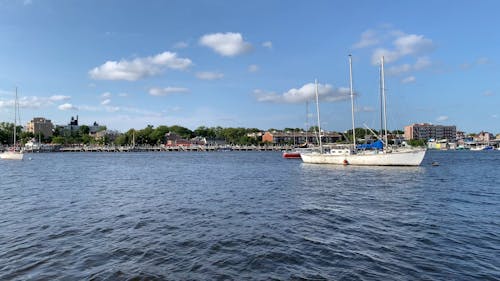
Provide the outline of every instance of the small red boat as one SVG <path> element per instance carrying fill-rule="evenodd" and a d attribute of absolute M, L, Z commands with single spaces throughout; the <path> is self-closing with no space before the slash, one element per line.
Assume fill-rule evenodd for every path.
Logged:
<path fill-rule="evenodd" d="M 284 151 L 282 155 L 283 158 L 290 159 L 300 159 L 301 157 L 300 152 L 296 151 Z"/>

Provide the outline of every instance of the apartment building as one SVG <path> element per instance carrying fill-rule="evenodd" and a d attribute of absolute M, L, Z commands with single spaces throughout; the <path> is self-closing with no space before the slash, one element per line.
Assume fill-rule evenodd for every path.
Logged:
<path fill-rule="evenodd" d="M 45 137 L 51 137 L 53 134 L 54 125 L 52 124 L 51 120 L 46 119 L 42 117 L 36 117 L 31 120 L 31 121 L 27 123 L 26 129 L 27 131 L 33 133 L 36 137 L 40 134 L 44 136 Z"/>
<path fill-rule="evenodd" d="M 424 140 L 433 139 L 440 140 L 444 139 L 451 140 L 455 140 L 457 136 L 457 131 L 455 126 L 434 125 L 426 123 L 421 123 L 417 124 L 413 124 L 408 126 L 405 126 L 404 131 L 404 136 L 406 140 Z"/>

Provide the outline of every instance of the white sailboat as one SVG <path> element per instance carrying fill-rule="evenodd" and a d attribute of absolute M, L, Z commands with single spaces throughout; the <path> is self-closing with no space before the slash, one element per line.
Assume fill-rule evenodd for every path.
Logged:
<path fill-rule="evenodd" d="M 381 58 L 381 83 L 382 105 L 383 109 L 382 112 L 384 120 L 384 132 L 383 143 L 384 145 L 382 150 L 356 150 L 356 143 L 354 121 L 354 102 L 352 76 L 352 59 L 349 55 L 350 75 L 350 87 L 352 114 L 353 136 L 353 148 L 347 147 L 333 148 L 323 151 L 312 153 L 305 153 L 300 155 L 304 163 L 319 164 L 357 165 L 372 166 L 417 166 L 421 164 L 426 152 L 426 148 L 416 148 L 408 147 L 392 148 L 388 147 L 387 134 L 387 127 L 385 101 L 384 68 L 384 57 Z"/>
<path fill-rule="evenodd" d="M 23 160 L 24 154 L 22 150 L 18 150 L 16 149 L 17 145 L 16 135 L 17 119 L 18 103 L 17 88 L 16 86 L 16 92 L 14 106 L 14 127 L 13 132 L 14 136 L 13 141 L 13 147 L 12 147 L 8 150 L 0 154 L 0 159 L 11 160 Z"/>

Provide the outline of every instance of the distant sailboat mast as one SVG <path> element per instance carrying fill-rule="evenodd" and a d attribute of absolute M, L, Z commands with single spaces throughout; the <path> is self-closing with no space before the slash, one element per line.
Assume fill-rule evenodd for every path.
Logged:
<path fill-rule="evenodd" d="M 350 87 L 351 107 L 352 123 L 353 143 L 353 148 L 355 151 L 356 147 L 356 137 L 355 130 L 354 103 L 353 85 L 352 70 L 352 57 L 350 53 L 349 56 L 349 62 L 350 82 Z"/>
<path fill-rule="evenodd" d="M 310 101 L 306 100 L 306 120 L 305 124 L 306 128 L 304 129 L 306 129 L 305 136 L 305 144 L 308 145 L 308 138 L 309 122 L 309 102 Z"/>
<path fill-rule="evenodd" d="M 315 91 L 316 105 L 318 124 L 318 142 L 320 147 L 320 151 L 322 154 L 323 150 L 322 148 L 321 131 L 320 119 L 319 100 L 318 87 L 317 78 L 315 81 Z"/>
<path fill-rule="evenodd" d="M 383 101 L 383 96 L 382 91 L 383 93 L 382 82 L 382 68 L 380 65 L 379 70 L 379 87 L 380 105 L 380 130 L 378 134 L 379 138 L 383 141 L 384 141 L 383 138 L 383 111 L 382 107 Z"/>
<path fill-rule="evenodd" d="M 386 105 L 385 85 L 384 66 L 384 58 L 382 55 L 381 62 L 381 76 L 382 104 L 382 108 L 384 132 L 384 139 L 385 145 L 383 146 L 387 149 L 388 144 L 387 133 L 387 124 Z"/>
<path fill-rule="evenodd" d="M 14 134 L 13 139 L 13 144 L 15 150 L 17 140 L 16 139 L 16 131 L 17 121 L 18 101 L 17 86 L 16 86 L 15 90 L 15 94 L 14 111 L 14 131 L 13 129 Z"/>

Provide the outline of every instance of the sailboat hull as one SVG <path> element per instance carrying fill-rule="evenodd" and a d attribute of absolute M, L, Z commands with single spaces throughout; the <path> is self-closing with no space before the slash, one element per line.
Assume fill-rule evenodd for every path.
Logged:
<path fill-rule="evenodd" d="M 319 164 L 351 165 L 366 166 L 419 166 L 424 158 L 426 151 L 425 149 L 409 149 L 405 150 L 388 152 L 378 151 L 365 151 L 355 154 L 344 154 L 342 155 L 330 153 L 317 153 L 301 154 L 301 157 L 304 163 Z"/>
<path fill-rule="evenodd" d="M 7 151 L 0 154 L 0 159 L 11 160 L 23 160 L 24 154 L 19 152 L 13 151 Z"/>

